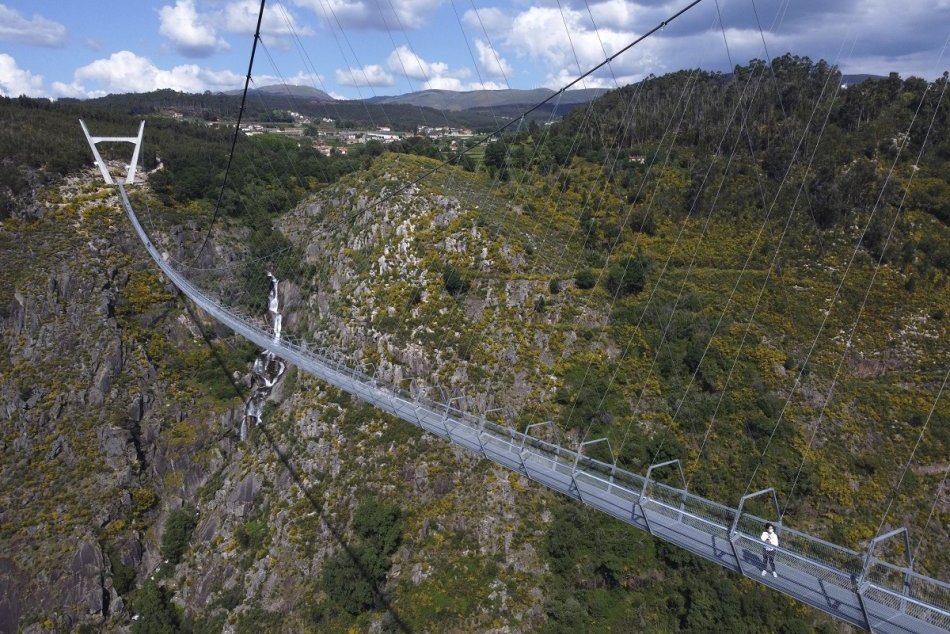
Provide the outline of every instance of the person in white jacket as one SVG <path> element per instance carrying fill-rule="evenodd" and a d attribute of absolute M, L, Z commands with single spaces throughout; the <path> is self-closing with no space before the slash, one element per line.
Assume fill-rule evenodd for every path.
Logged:
<path fill-rule="evenodd" d="M 763 554 L 764 566 L 761 575 L 765 576 L 771 566 L 772 577 L 778 577 L 775 565 L 775 550 L 778 545 L 778 536 L 775 531 L 773 524 L 767 523 L 760 539 L 764 542 Z"/>

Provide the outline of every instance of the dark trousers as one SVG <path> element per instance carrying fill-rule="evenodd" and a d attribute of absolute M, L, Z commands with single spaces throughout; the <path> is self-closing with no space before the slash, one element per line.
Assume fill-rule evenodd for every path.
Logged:
<path fill-rule="evenodd" d="M 775 549 L 763 549 L 764 569 L 769 572 L 771 566 L 771 571 L 776 571 L 775 564 Z"/>

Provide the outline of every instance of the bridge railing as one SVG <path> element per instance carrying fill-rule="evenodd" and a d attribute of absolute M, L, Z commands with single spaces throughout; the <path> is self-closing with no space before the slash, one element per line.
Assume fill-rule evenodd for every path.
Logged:
<path fill-rule="evenodd" d="M 379 385 L 405 401 L 410 408 L 441 412 L 446 423 L 457 429 L 463 427 L 476 434 L 487 434 L 510 453 L 529 457 L 528 474 L 545 483 L 544 471 L 570 476 L 581 483 L 585 491 L 598 490 L 621 498 L 632 504 L 639 501 L 650 510 L 713 536 L 725 538 L 736 510 L 665 484 L 651 481 L 642 502 L 639 493 L 645 482 L 644 477 L 551 443 L 496 424 L 446 403 L 390 386 L 383 386 L 369 374 L 348 365 L 341 359 L 286 339 L 280 346 L 310 357 L 338 374 L 364 386 Z M 950 616 L 946 610 L 950 589 L 946 584 L 883 562 L 874 562 L 863 593 L 868 599 L 897 613 L 907 613 L 924 622 L 943 629 L 950 629 Z M 782 527 L 782 545 L 775 550 L 778 563 L 854 593 L 856 580 L 862 569 L 862 554 L 790 528 Z M 734 538 L 740 557 L 739 566 L 758 570 L 761 565 L 761 542 L 757 536 L 766 520 L 745 512 L 739 520 Z M 585 501 L 623 518 L 627 506 L 599 498 Z M 261 329 L 262 325 L 240 315 L 239 320 L 248 328 Z M 191 287 L 191 292 L 214 302 L 197 288 Z M 496 450 L 482 446 L 482 453 L 498 455 Z"/>
<path fill-rule="evenodd" d="M 810 558 L 840 569 L 856 576 L 860 575 L 863 565 L 863 553 L 837 545 L 791 527 L 780 524 L 775 520 L 771 521 L 777 525 L 781 544 L 784 548 Z M 768 520 L 749 513 L 743 513 L 737 525 L 738 531 L 758 540 Z"/>
<path fill-rule="evenodd" d="M 875 559 L 871 561 L 866 578 L 868 584 L 864 591 L 866 597 L 889 608 L 895 612 L 906 612 L 920 620 L 944 629 L 950 630 L 950 585 L 917 573 L 906 567 L 901 567 Z"/>
<path fill-rule="evenodd" d="M 739 511 L 666 484 L 660 483 L 574 451 L 488 421 L 485 417 L 471 414 L 454 405 L 451 398 L 441 402 L 396 386 L 382 385 L 375 377 L 348 365 L 340 356 L 323 349 L 315 349 L 290 337 L 277 341 L 268 334 L 267 325 L 226 308 L 165 263 L 140 226 L 120 184 L 123 201 L 132 222 L 153 258 L 180 289 L 197 301 L 203 309 L 244 336 L 388 411 L 438 434 L 454 436 L 455 441 L 554 488 L 643 528 L 648 515 L 668 521 L 662 527 L 688 526 L 712 537 L 714 553 L 717 539 L 730 541 L 735 558 L 713 556 L 729 568 L 732 560 L 747 575 L 762 568 L 760 535 L 765 520 L 745 511 L 735 520 Z M 820 599 L 808 598 L 808 590 L 782 590 L 855 624 L 872 629 L 903 615 L 913 616 L 919 624 L 950 631 L 950 585 L 872 557 L 864 575 L 864 555 L 790 528 L 781 527 L 781 545 L 776 550 L 776 562 L 840 589 L 837 595 L 826 591 Z M 664 537 L 689 549 L 688 540 L 668 534 Z M 860 611 L 855 611 L 854 600 L 861 601 Z M 638 506 L 641 512 L 640 521 L 635 515 Z"/>
<path fill-rule="evenodd" d="M 728 539 L 736 510 L 688 492 L 689 491 L 651 480 L 642 503 L 647 508 L 706 533 L 724 539 Z"/>
<path fill-rule="evenodd" d="M 781 526 L 778 529 L 781 547 L 776 550 L 776 562 L 852 592 L 857 590 L 857 581 L 863 568 L 863 554 L 859 552 L 826 541 L 792 528 Z M 744 512 L 737 522 L 736 546 L 741 546 L 740 565 L 747 565 L 751 568 L 761 568 L 761 553 L 763 546 L 760 535 L 767 520 Z"/>

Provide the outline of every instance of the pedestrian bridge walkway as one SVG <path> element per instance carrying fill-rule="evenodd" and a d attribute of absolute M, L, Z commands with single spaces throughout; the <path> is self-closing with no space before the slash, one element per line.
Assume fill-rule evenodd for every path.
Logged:
<path fill-rule="evenodd" d="M 438 402 L 377 381 L 374 377 L 349 366 L 325 352 L 272 336 L 264 328 L 219 303 L 189 281 L 164 260 L 139 223 L 122 183 L 117 183 L 124 209 L 148 252 L 171 281 L 201 309 L 242 336 L 326 382 L 378 408 L 568 496 L 664 540 L 830 614 L 850 624 L 874 632 L 902 634 L 950 632 L 950 584 L 915 573 L 910 565 L 898 566 L 875 558 L 875 549 L 882 541 L 907 534 L 904 529 L 876 538 L 866 554 L 847 549 L 786 527 L 778 526 L 781 544 L 776 553 L 778 577 L 763 576 L 762 542 L 758 539 L 766 520 L 744 511 L 746 500 L 765 495 L 778 504 L 771 488 L 744 497 L 737 508 L 725 506 L 655 480 L 655 472 L 679 467 L 678 460 L 652 466 L 643 476 L 583 455 L 584 447 L 601 441 L 587 442 L 576 451 L 532 437 L 532 425 L 523 433 L 453 407 L 453 401 Z"/>

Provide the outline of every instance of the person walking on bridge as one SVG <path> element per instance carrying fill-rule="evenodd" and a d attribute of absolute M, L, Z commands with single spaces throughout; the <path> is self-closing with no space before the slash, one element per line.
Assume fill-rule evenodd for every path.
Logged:
<path fill-rule="evenodd" d="M 775 565 L 775 552 L 778 545 L 778 536 L 775 531 L 772 523 L 766 523 L 765 530 L 761 535 L 761 539 L 764 543 L 763 553 L 764 567 L 761 575 L 765 576 L 771 567 L 772 576 L 777 578 L 777 573 Z"/>

